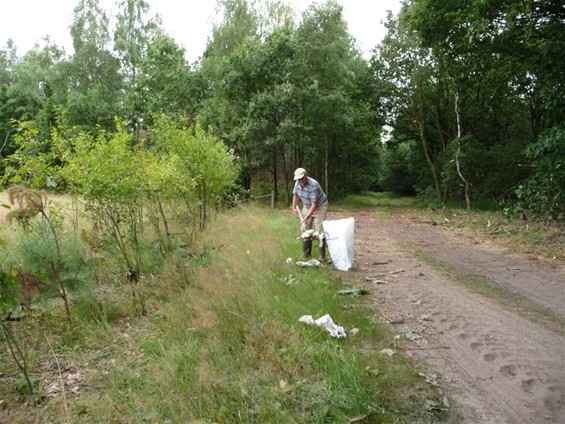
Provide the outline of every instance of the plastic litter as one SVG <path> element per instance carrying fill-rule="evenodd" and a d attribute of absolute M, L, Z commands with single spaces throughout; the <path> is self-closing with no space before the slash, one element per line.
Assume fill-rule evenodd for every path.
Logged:
<path fill-rule="evenodd" d="M 294 264 L 297 266 L 304 267 L 314 267 L 321 266 L 322 264 L 322 262 L 316 259 L 312 259 L 306 262 L 304 261 L 298 261 Z"/>
<path fill-rule="evenodd" d="M 313 318 L 311 315 L 305 315 L 299 318 L 298 321 L 308 324 L 313 325 L 324 328 L 329 332 L 330 336 L 338 338 L 343 338 L 347 337 L 344 327 L 337 325 L 333 320 L 329 314 L 327 314 L 315 320 Z"/>
<path fill-rule="evenodd" d="M 323 233 L 321 234 L 313 229 L 311 229 L 304 231 L 298 238 L 298 240 L 303 241 L 312 240 L 314 239 L 323 240 Z"/>

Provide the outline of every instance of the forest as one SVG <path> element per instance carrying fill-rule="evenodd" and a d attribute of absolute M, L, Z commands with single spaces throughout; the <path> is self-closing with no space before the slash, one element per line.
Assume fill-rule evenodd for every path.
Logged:
<path fill-rule="evenodd" d="M 0 171 L 3 185 L 17 184 L 64 191 L 75 185 L 64 174 L 71 157 L 77 158 L 79 140 L 90 139 L 93 145 L 121 133 L 129 137 L 129 146 L 159 158 L 165 125 L 189 132 L 198 128 L 202 137 L 212 137 L 224 146 L 237 178 L 225 183 L 231 194 L 275 192 L 277 201 L 289 203 L 291 171 L 301 165 L 320 181 L 332 199 L 367 190 L 419 196 L 429 207 L 453 203 L 470 208 L 493 207 L 526 219 L 561 220 L 565 217 L 565 85 L 565 7 L 561 1 L 473 1 L 405 0 L 398 15 L 388 14 L 386 38 L 373 49 L 369 60 L 364 59 L 349 32 L 338 1 L 315 2 L 299 17 L 285 3 L 219 0 L 223 20 L 216 22 L 204 52 L 194 64 L 186 61 L 183 49 L 167 33 L 144 0 L 120 0 L 114 27 L 97 0 L 79 0 L 69 27 L 74 51 L 70 54 L 48 40 L 20 56 L 13 41 L 0 49 Z"/>

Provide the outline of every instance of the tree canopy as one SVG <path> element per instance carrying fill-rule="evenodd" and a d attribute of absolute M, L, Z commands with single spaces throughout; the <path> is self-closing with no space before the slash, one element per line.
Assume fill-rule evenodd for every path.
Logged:
<path fill-rule="evenodd" d="M 196 141 L 195 149 L 211 154 L 204 140 L 218 140 L 237 163 L 237 181 L 244 190 L 272 189 L 280 201 L 290 202 L 293 168 L 304 167 L 321 182 L 331 199 L 369 189 L 419 195 L 427 204 L 464 203 L 469 207 L 486 202 L 529 218 L 564 219 L 565 71 L 562 52 L 565 47 L 565 6 L 559 1 L 471 1 L 405 0 L 398 15 L 388 14 L 386 37 L 372 50 L 371 58 L 364 58 L 349 31 L 340 3 L 336 0 L 314 3 L 299 16 L 286 3 L 243 0 L 218 0 L 219 16 L 200 60 L 189 65 L 182 50 L 143 0 L 120 0 L 113 21 L 96 0 L 78 0 L 70 26 L 74 52 L 70 55 L 48 41 L 19 57 L 13 42 L 0 49 L 0 167 L 5 185 L 17 177 L 21 184 L 36 177 L 65 164 L 55 143 L 63 133 L 70 146 L 77 134 L 101 135 L 130 131 L 129 149 L 145 149 L 157 158 L 184 136 Z M 16 172 L 18 163 L 43 164 L 43 169 L 27 169 L 26 173 Z M 62 172 L 56 187 L 69 187 Z M 185 152 L 175 160 L 184 161 L 194 153 Z"/>

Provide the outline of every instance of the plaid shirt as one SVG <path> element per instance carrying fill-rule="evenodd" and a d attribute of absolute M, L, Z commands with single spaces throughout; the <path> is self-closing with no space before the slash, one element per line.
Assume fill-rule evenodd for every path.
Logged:
<path fill-rule="evenodd" d="M 298 179 L 295 183 L 293 194 L 298 195 L 305 207 L 309 209 L 314 202 L 320 205 L 326 202 L 327 198 L 320 185 L 317 181 L 310 177 L 307 177 L 306 183 L 302 186 L 299 184 Z"/>

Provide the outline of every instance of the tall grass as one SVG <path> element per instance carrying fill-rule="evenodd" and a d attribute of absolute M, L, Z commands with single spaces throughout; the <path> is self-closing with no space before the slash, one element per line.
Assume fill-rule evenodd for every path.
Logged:
<path fill-rule="evenodd" d="M 87 422 L 104 422 L 115 417 L 118 409 L 128 417 L 124 422 L 159 422 L 284 423 L 347 422 L 356 417 L 364 417 L 365 422 L 399 422 L 411 416 L 426 416 L 425 399 L 437 395 L 424 389 L 424 384 L 410 362 L 398 356 L 390 357 L 377 353 L 383 348 L 394 345 L 390 335 L 374 322 L 372 306 L 356 299 L 354 308 L 342 308 L 346 299 L 336 293 L 343 284 L 331 268 L 304 269 L 285 262 L 288 256 L 298 259 L 300 249 L 295 219 L 285 213 L 248 208 L 238 210 L 219 218 L 199 243 L 198 265 L 191 285 L 181 288 L 173 283 L 161 288 L 164 300 L 155 311 L 143 335 L 129 338 L 134 342 L 128 360 L 116 361 L 109 378 L 101 379 L 102 389 L 82 398 Z M 359 335 L 336 341 L 320 328 L 307 326 L 297 321 L 300 316 L 307 314 L 317 317 L 327 313 L 347 329 L 360 328 Z"/>
<path fill-rule="evenodd" d="M 148 316 L 144 317 L 128 314 L 125 308 L 108 308 L 108 300 L 84 301 L 73 330 L 59 333 L 57 340 L 60 352 L 86 376 L 79 395 L 71 399 L 69 408 L 60 408 L 60 398 L 52 400 L 36 412 L 38 421 L 49 418 L 49 422 L 104 423 L 188 423 L 192 422 L 225 423 L 348 423 L 352 421 L 370 423 L 431 422 L 438 418 L 438 410 L 428 406 L 439 404 L 440 393 L 424 381 L 411 361 L 397 354 L 391 357 L 379 353 L 383 348 L 395 348 L 394 339 L 379 322 L 370 300 L 362 297 L 352 298 L 337 294 L 344 284 L 357 284 L 351 274 L 335 271 L 329 266 L 318 268 L 301 268 L 294 265 L 301 252 L 297 222 L 289 213 L 246 207 L 219 216 L 186 258 L 189 281 L 179 281 L 178 260 L 148 282 Z M 358 328 L 358 333 L 338 341 L 320 328 L 298 322 L 298 318 L 307 314 L 316 318 L 327 313 L 347 330 Z"/>

